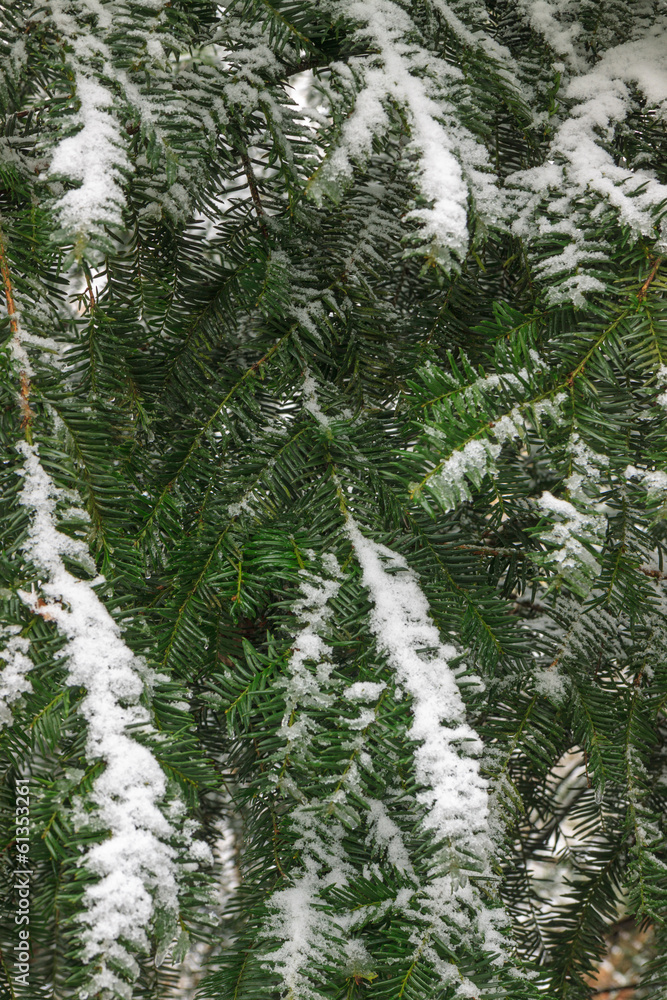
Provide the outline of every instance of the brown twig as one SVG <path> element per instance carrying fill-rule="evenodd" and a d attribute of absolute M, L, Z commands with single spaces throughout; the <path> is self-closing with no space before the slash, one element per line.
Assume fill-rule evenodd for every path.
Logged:
<path fill-rule="evenodd" d="M 475 554 L 493 556 L 519 557 L 520 558 L 525 557 L 525 553 L 517 549 L 509 548 L 469 544 L 460 544 L 454 547 L 458 550 L 470 551 Z"/>
<path fill-rule="evenodd" d="M 657 580 L 667 580 L 667 572 L 664 572 L 657 569 L 649 568 L 651 567 L 640 566 L 639 568 L 640 572 L 649 577 L 653 578 Z"/>
<path fill-rule="evenodd" d="M 3 233 L 0 228 L 0 274 L 2 278 L 11 333 L 16 341 L 19 342 L 19 327 L 12 283 L 7 258 Z M 21 412 L 21 428 L 26 431 L 26 436 L 30 441 L 30 424 L 34 415 L 30 405 L 30 397 L 31 385 L 27 371 L 23 368 L 20 372 L 20 381 L 19 404 Z"/>
<path fill-rule="evenodd" d="M 585 747 L 583 750 L 583 754 L 587 786 L 588 789 L 592 788 L 592 784 L 588 768 L 588 755 Z"/>
<path fill-rule="evenodd" d="M 642 302 L 646 296 L 648 290 L 658 271 L 663 260 L 663 256 L 658 256 L 655 261 L 651 270 L 647 278 L 641 287 L 638 293 L 638 301 Z"/>
<path fill-rule="evenodd" d="M 86 282 L 89 295 L 90 314 L 92 315 L 95 309 L 96 303 L 95 293 L 92 284 L 90 277 L 88 273 L 86 273 Z"/>
<path fill-rule="evenodd" d="M 269 236 L 265 221 L 266 215 L 262 203 L 256 178 L 253 171 L 250 159 L 246 151 L 241 151 L 241 158 L 252 198 L 258 218 L 260 229 L 264 237 L 268 240 Z"/>
<path fill-rule="evenodd" d="M 19 331 L 18 324 L 16 317 L 16 309 L 13 294 L 13 289 L 8 268 L 3 237 L 0 234 L 0 270 L 3 281 L 11 332 L 14 336 L 18 336 Z"/>

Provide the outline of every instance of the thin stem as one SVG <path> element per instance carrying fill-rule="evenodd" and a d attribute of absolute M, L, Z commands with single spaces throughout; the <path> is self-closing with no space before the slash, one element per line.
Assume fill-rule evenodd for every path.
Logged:
<path fill-rule="evenodd" d="M 17 310 L 15 303 L 14 292 L 6 252 L 4 235 L 0 227 L 0 273 L 2 278 L 11 333 L 17 349 L 17 354 L 22 351 Z M 30 426 L 34 413 L 30 405 L 31 384 L 27 370 L 24 366 L 19 373 L 20 381 L 19 404 L 21 415 L 21 427 L 29 444 L 32 444 L 32 436 Z"/>
<path fill-rule="evenodd" d="M 258 218 L 260 229 L 264 238 L 268 240 L 269 236 L 265 221 L 266 215 L 262 204 L 256 177 L 255 176 L 250 159 L 246 151 L 241 151 L 241 158 L 252 198 Z"/>
<path fill-rule="evenodd" d="M 661 264 L 663 260 L 663 256 L 658 256 L 655 261 L 651 270 L 647 278 L 641 287 L 638 293 L 638 301 L 642 302 L 646 295 L 651 284 L 656 276 Z"/>

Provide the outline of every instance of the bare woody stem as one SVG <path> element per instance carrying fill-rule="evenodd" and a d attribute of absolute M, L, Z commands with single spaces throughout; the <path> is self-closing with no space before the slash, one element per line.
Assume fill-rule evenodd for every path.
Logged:
<path fill-rule="evenodd" d="M 18 346 L 20 345 L 19 322 L 15 303 L 13 287 L 6 254 L 4 235 L 0 228 L 0 274 L 2 279 L 10 328 L 14 340 Z M 30 405 L 30 399 L 31 385 L 27 371 L 23 368 L 19 372 L 20 381 L 19 404 L 21 415 L 21 427 L 24 431 L 28 443 L 32 443 L 32 436 L 30 426 L 34 413 Z"/>
<path fill-rule="evenodd" d="M 652 268 L 647 278 L 641 287 L 638 293 L 638 301 L 640 302 L 644 300 L 651 284 L 655 278 L 663 260 L 663 256 L 658 256 L 655 260 Z"/>
<path fill-rule="evenodd" d="M 266 215 L 261 200 L 257 180 L 254 173 L 250 159 L 246 151 L 241 151 L 241 158 L 252 198 L 258 218 L 259 226 L 263 236 L 268 240 L 268 232 L 265 221 Z"/>

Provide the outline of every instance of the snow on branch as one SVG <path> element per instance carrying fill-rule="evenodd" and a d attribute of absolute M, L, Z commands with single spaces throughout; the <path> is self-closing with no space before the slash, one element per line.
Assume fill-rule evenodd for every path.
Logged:
<path fill-rule="evenodd" d="M 375 722 L 375 710 L 369 705 L 376 702 L 387 686 L 383 681 L 357 681 L 346 686 L 330 677 L 333 669 L 332 650 L 324 640 L 333 611 L 332 604 L 345 581 L 335 556 L 326 552 L 322 557 L 323 576 L 301 570 L 301 596 L 292 607 L 303 626 L 294 636 L 292 653 L 283 681 L 286 709 L 280 734 L 286 742 L 286 755 L 278 781 L 280 788 L 294 799 L 297 804 L 282 816 L 283 831 L 290 831 L 300 862 L 267 901 L 268 916 L 259 935 L 273 946 L 264 957 L 266 968 L 278 975 L 285 995 L 293 1000 L 313 1000 L 323 995 L 320 988 L 327 980 L 326 966 L 345 965 L 350 975 L 373 979 L 373 959 L 355 933 L 357 913 L 334 909 L 326 897 L 328 888 L 348 886 L 358 873 L 345 852 L 346 825 L 357 825 L 365 811 L 366 843 L 372 853 L 384 855 L 397 872 L 411 879 L 418 892 L 418 883 L 400 830 L 391 818 L 385 804 L 365 796 L 361 770 L 374 767 L 367 749 L 365 732 Z M 322 773 L 316 754 L 326 746 L 327 737 L 313 715 L 319 712 L 335 713 L 337 705 L 342 711 L 335 731 L 346 752 L 340 774 L 330 773 L 326 782 L 334 787 L 323 795 L 312 795 L 312 782 L 299 783 L 303 767 L 311 759 Z M 320 411 L 314 381 L 310 378 L 305 388 L 314 406 L 314 415 L 326 425 L 326 419 Z M 380 880 L 383 876 L 377 863 L 370 867 Z"/>
<path fill-rule="evenodd" d="M 487 780 L 481 775 L 479 761 L 483 748 L 479 735 L 467 724 L 464 705 L 450 661 L 458 654 L 454 646 L 442 644 L 437 628 L 430 617 L 428 603 L 416 576 L 402 556 L 364 536 L 353 518 L 348 514 L 346 529 L 362 571 L 362 581 L 368 590 L 373 605 L 369 625 L 395 674 L 397 681 L 412 699 L 413 722 L 408 736 L 417 744 L 414 754 L 417 779 L 422 788 L 417 799 L 424 808 L 423 826 L 434 834 L 449 856 L 428 886 L 424 887 L 425 907 L 432 919 L 452 921 L 471 938 L 481 936 L 485 949 L 502 961 L 506 950 L 498 927 L 506 921 L 502 910 L 490 908 L 462 874 L 460 882 L 452 878 L 452 855 L 458 856 L 462 869 L 474 864 L 482 875 L 490 876 L 493 845 L 489 825 L 489 793 Z M 391 841 L 390 827 L 383 823 L 384 835 Z M 476 910 L 475 927 L 469 913 Z"/>
<path fill-rule="evenodd" d="M 658 228 L 658 211 L 667 198 L 667 187 L 639 163 L 624 163 L 609 149 L 616 127 L 626 121 L 636 103 L 636 90 L 654 113 L 664 116 L 667 111 L 667 16 L 663 15 L 647 26 L 638 18 L 638 36 L 608 49 L 592 67 L 575 42 L 587 36 L 579 21 L 561 18 L 571 5 L 558 0 L 523 3 L 532 24 L 568 62 L 562 94 L 571 107 L 554 134 L 545 163 L 511 175 L 507 183 L 516 187 L 515 202 L 517 217 L 513 227 L 518 235 L 531 238 L 552 234 L 569 234 L 570 242 L 561 253 L 538 264 L 538 270 L 547 277 L 571 274 L 550 290 L 550 301 L 570 300 L 582 305 L 585 292 L 605 289 L 602 281 L 585 270 L 578 274 L 579 264 L 605 262 L 608 247 L 586 235 L 592 221 L 607 204 L 634 235 L 653 236 Z M 661 252 L 667 245 L 667 230 L 663 221 L 657 246 Z"/>
<path fill-rule="evenodd" d="M 565 59 L 572 68 L 581 69 L 586 65 L 583 51 L 580 51 L 579 44 L 583 31 L 581 23 L 572 16 L 572 0 L 519 0 L 518 6 L 524 13 L 530 25 L 535 32 L 540 34 L 557 55 Z"/>
<path fill-rule="evenodd" d="M 85 892 L 81 917 L 83 958 L 99 966 L 91 985 L 112 995 L 130 996 L 129 986 L 110 966 L 119 964 L 131 976 L 139 971 L 123 940 L 143 951 L 148 945 L 147 932 L 157 910 L 174 922 L 178 911 L 176 852 L 171 843 L 179 832 L 162 810 L 168 788 L 165 775 L 149 748 L 136 740 L 130 733 L 151 734 L 150 713 L 141 703 L 149 671 L 124 642 L 120 630 L 95 592 L 95 582 L 77 578 L 66 567 L 65 558 L 95 571 L 85 544 L 61 533 L 56 526 L 56 505 L 59 493 L 41 463 L 37 446 L 21 442 L 17 447 L 23 457 L 20 502 L 30 513 L 31 525 L 24 547 L 27 555 L 44 576 L 39 590 L 18 593 L 33 612 L 54 623 L 66 640 L 61 654 L 68 671 L 68 684 L 86 689 L 79 709 L 88 726 L 87 758 L 104 761 L 105 770 L 93 785 L 91 801 L 95 810 L 82 819 L 109 835 L 83 853 L 80 863 L 99 877 Z"/>
<path fill-rule="evenodd" d="M 111 92 L 78 68 L 75 73 L 76 91 L 80 107 L 73 121 L 80 126 L 79 131 L 61 140 L 54 152 L 49 170 L 50 177 L 63 177 L 79 182 L 79 186 L 68 190 L 57 199 L 55 209 L 63 228 L 69 231 L 88 233 L 99 224 L 121 225 L 121 212 L 124 205 L 123 172 L 129 169 L 129 161 L 122 147 L 119 126 L 111 111 L 115 100 Z"/>
<path fill-rule="evenodd" d="M 55 29 L 70 49 L 68 60 L 71 66 L 76 98 L 80 106 L 74 117 L 73 124 L 79 126 L 76 132 L 61 139 L 54 150 L 48 174 L 52 178 L 66 178 L 78 185 L 58 197 L 54 207 L 63 228 L 74 233 L 88 234 L 99 225 L 121 223 L 121 211 L 125 201 L 122 185 L 124 171 L 129 170 L 129 161 L 123 147 L 120 124 L 113 115 L 114 93 L 101 83 L 95 67 L 101 60 L 108 65 L 112 56 L 108 48 L 87 26 L 92 14 L 102 31 L 110 28 L 112 11 L 103 5 L 81 0 L 76 4 L 52 0 L 51 17 Z"/>
<path fill-rule="evenodd" d="M 407 735 L 415 743 L 414 758 L 423 826 L 440 846 L 425 878 L 418 875 L 403 832 L 389 810 L 397 792 L 388 787 L 385 802 L 367 793 L 363 772 L 374 773 L 375 761 L 366 734 L 376 721 L 375 704 L 388 686 L 385 680 L 355 681 L 345 687 L 332 677 L 331 649 L 324 640 L 334 608 L 331 603 L 346 582 L 332 553 L 321 558 L 327 575 L 319 576 L 302 570 L 301 597 L 293 607 L 304 627 L 296 634 L 284 681 L 286 708 L 280 732 L 287 750 L 276 784 L 297 802 L 282 818 L 283 835 L 289 829 L 300 861 L 266 902 L 268 914 L 259 936 L 277 945 L 264 956 L 265 966 L 280 977 L 285 996 L 293 1000 L 315 1000 L 327 968 L 346 961 L 351 975 L 373 979 L 373 959 L 356 933 L 362 929 L 359 912 L 327 906 L 327 889 L 352 885 L 359 873 L 345 851 L 345 827 L 364 824 L 370 856 L 362 877 L 382 880 L 386 866 L 409 884 L 381 906 L 410 916 L 414 959 L 423 954 L 437 971 L 443 984 L 455 981 L 461 990 L 475 990 L 453 963 L 445 962 L 430 941 L 435 937 L 454 955 L 463 949 L 483 949 L 494 964 L 505 964 L 507 956 L 503 932 L 507 915 L 488 895 L 494 846 L 490 830 L 488 785 L 480 770 L 481 740 L 469 724 L 451 660 L 457 655 L 454 647 L 442 644 L 418 580 L 402 557 L 365 537 L 348 512 L 345 531 L 352 543 L 373 607 L 369 624 L 379 650 L 385 655 L 397 688 L 410 696 L 413 721 Z M 326 752 L 327 736 L 314 716 L 341 704 L 345 705 L 337 723 L 338 738 L 350 753 L 339 774 L 327 776 L 334 789 L 324 796 L 313 795 L 309 761 Z M 309 411 L 324 429 L 331 425 L 320 407 L 316 381 L 308 372 L 304 381 L 304 399 Z"/>
<path fill-rule="evenodd" d="M 600 551 L 604 538 L 606 526 L 606 517 L 596 509 L 594 504 L 586 503 L 586 498 L 579 497 L 579 504 L 590 507 L 590 512 L 584 514 L 568 501 L 555 497 L 545 490 L 538 502 L 541 513 L 549 519 L 552 527 L 540 533 L 540 538 L 550 549 L 548 556 L 538 557 L 565 578 L 573 590 L 583 596 L 589 590 L 591 580 L 600 574 L 601 567 L 593 552 Z"/>
<path fill-rule="evenodd" d="M 457 119 L 454 106 L 444 95 L 445 81 L 452 86 L 464 80 L 461 71 L 413 42 L 414 23 L 401 7 L 390 0 L 347 0 L 342 6 L 351 20 L 363 26 L 358 30 L 377 54 L 362 62 L 357 59 L 352 61 L 363 79 L 357 94 L 354 110 L 343 126 L 340 141 L 311 189 L 316 196 L 330 183 L 353 176 L 353 162 L 365 159 L 371 151 L 373 139 L 390 124 L 386 106 L 395 103 L 406 109 L 411 140 L 407 151 L 415 154 L 417 184 L 428 207 L 415 207 L 407 216 L 423 223 L 423 235 L 441 245 L 445 251 L 462 255 L 468 247 L 467 219 L 469 187 L 473 187 L 478 211 L 489 220 L 497 219 L 501 193 L 497 188 L 486 149 Z"/>
<path fill-rule="evenodd" d="M 20 635 L 21 629 L 19 625 L 8 625 L 0 629 L 0 661 L 4 661 L 5 665 L 0 674 L 0 727 L 11 724 L 13 718 L 10 706 L 20 699 L 23 694 L 32 690 L 32 685 L 26 674 L 33 669 L 34 665 L 28 656 L 30 644 L 28 639 Z"/>
<path fill-rule="evenodd" d="M 330 945 L 331 922 L 319 898 L 321 888 L 315 865 L 308 858 L 306 862 L 310 870 L 286 888 L 274 893 L 269 902 L 269 908 L 272 913 L 271 934 L 282 941 L 281 945 L 268 956 L 272 967 L 279 974 L 288 997 L 300 1000 L 308 1000 L 322 995 L 313 989 L 311 982 L 305 971 L 321 961 Z"/>
<path fill-rule="evenodd" d="M 63 178 L 76 184 L 56 198 L 54 210 L 62 228 L 71 234 L 86 237 L 101 230 L 104 225 L 121 226 L 125 201 L 125 180 L 132 167 L 126 151 L 127 133 L 118 117 L 120 95 L 140 118 L 155 131 L 156 108 L 153 101 L 139 92 L 123 68 L 115 64 L 114 53 L 106 38 L 123 20 L 132 22 L 124 2 L 101 3 L 96 0 L 50 0 L 50 17 L 58 36 L 65 43 L 67 64 L 70 68 L 78 109 L 71 120 L 76 130 L 56 143 L 45 179 L 53 182 Z M 144 0 L 138 5 L 157 19 L 165 6 L 165 0 Z M 161 49 L 150 31 L 145 31 L 146 56 L 160 59 Z"/>
<path fill-rule="evenodd" d="M 295 836 L 295 849 L 300 852 L 301 874 L 291 879 L 289 884 L 273 893 L 267 902 L 269 916 L 261 935 L 279 945 L 266 955 L 266 965 L 280 977 L 286 997 L 303 1000 L 322 996 L 317 988 L 318 970 L 327 960 L 334 963 L 340 960 L 341 925 L 321 897 L 328 885 L 345 885 L 351 870 L 343 849 L 343 828 L 318 799 L 309 799 L 290 777 L 286 761 L 280 780 L 281 787 L 300 801 L 284 820 Z M 342 574 L 334 554 L 326 554 L 322 560 L 327 577 L 301 570 L 301 596 L 292 609 L 303 626 L 294 636 L 293 649 L 282 684 L 285 690 L 285 713 L 279 734 L 285 740 L 288 757 L 301 756 L 307 751 L 317 726 L 309 712 L 332 708 L 336 697 L 329 679 L 333 668 L 332 651 L 322 637 L 332 612 L 329 602 L 337 595 L 342 583 Z M 306 392 L 312 392 L 316 418 L 319 412 L 314 385 L 306 383 Z"/>
<path fill-rule="evenodd" d="M 26 346 L 37 340 L 23 329 L 0 233 L 0 264 L 12 337 L 8 345 L 21 389 L 16 397 L 26 438 L 15 445 L 23 463 L 15 471 L 23 481 L 17 499 L 28 515 L 28 529 L 20 547 L 41 578 L 29 590 L 17 589 L 18 597 L 37 615 L 54 625 L 64 640 L 57 659 L 67 670 L 67 685 L 84 690 L 78 709 L 87 723 L 86 760 L 105 764 L 103 772 L 94 780 L 90 794 L 74 809 L 74 824 L 99 834 L 99 840 L 82 852 L 78 863 L 98 878 L 86 885 L 78 918 L 83 925 L 80 935 L 82 959 L 95 966 L 87 985 L 102 999 L 133 996 L 129 982 L 140 973 L 133 951 L 146 951 L 158 917 L 164 938 L 176 927 L 179 904 L 179 872 L 177 853 L 185 848 L 190 855 L 183 870 L 192 871 L 212 858 L 205 842 L 192 839 L 195 823 L 185 819 L 185 803 L 167 784 L 167 777 L 147 744 L 156 734 L 146 702 L 152 685 L 160 678 L 125 643 L 120 629 L 94 589 L 102 582 L 86 543 L 58 529 L 58 503 L 71 495 L 57 487 L 41 461 L 39 447 L 33 440 L 34 412 L 30 405 L 32 372 Z M 12 722 L 9 706 L 32 688 L 26 675 L 34 666 L 28 655 L 30 643 L 16 625 L 3 629 L 0 659 L 6 662 L 0 677 L 0 725 Z M 67 514 L 86 516 L 70 503 Z"/>
<path fill-rule="evenodd" d="M 587 33 L 571 0 L 520 0 L 517 11 L 553 50 L 552 76 L 559 81 L 557 116 L 540 109 L 544 93 L 535 87 L 533 58 L 511 53 L 489 35 L 487 6 L 431 0 L 428 6 L 445 22 L 460 46 L 482 51 L 500 86 L 522 108 L 534 129 L 555 128 L 541 164 L 513 172 L 499 187 L 488 149 L 466 124 L 466 109 L 471 99 L 468 81 L 459 68 L 442 59 L 421 35 L 417 19 L 394 0 L 349 0 L 337 6 L 355 25 L 368 53 L 333 67 L 347 107 L 354 101 L 353 112 L 345 117 L 338 139 L 310 184 L 316 198 L 352 177 L 355 166 L 369 157 L 374 140 L 390 127 L 391 107 L 403 109 L 409 140 L 401 156 L 411 163 L 421 199 L 404 217 L 421 221 L 423 236 L 439 244 L 445 257 L 464 253 L 469 245 L 468 219 L 479 219 L 487 226 L 509 227 L 530 243 L 554 236 L 561 249 L 537 260 L 535 269 L 548 280 L 547 298 L 549 302 L 570 301 L 582 306 L 586 294 L 606 287 L 594 269 L 606 263 L 609 248 L 594 228 L 607 207 L 636 236 L 655 236 L 660 227 L 660 207 L 667 197 L 667 187 L 640 162 L 627 162 L 614 148 L 615 131 L 637 110 L 663 116 L 667 107 L 667 14 L 654 12 L 631 20 L 628 39 L 619 44 L 617 32 L 601 18 L 596 62 L 586 47 Z M 663 220 L 657 249 L 667 246 L 667 231 Z M 485 110 L 477 107 L 478 122 L 484 122 Z"/>
<path fill-rule="evenodd" d="M 412 698 L 414 718 L 409 736 L 420 744 L 416 752 L 417 776 L 424 789 L 419 799 L 427 808 L 425 825 L 436 832 L 439 839 L 460 845 L 479 859 L 488 859 L 491 846 L 487 828 L 488 800 L 487 784 L 479 772 L 479 756 L 483 748 L 479 736 L 465 723 L 465 707 L 449 661 L 458 655 L 454 646 L 441 644 L 438 630 L 429 615 L 428 603 L 415 575 L 401 556 L 364 536 L 351 516 L 347 523 L 347 531 L 362 569 L 364 585 L 368 588 L 373 603 L 370 624 L 379 646 L 388 657 L 398 681 Z"/>
<path fill-rule="evenodd" d="M 472 488 L 479 488 L 485 476 L 496 476 L 498 471 L 497 463 L 504 445 L 526 440 L 531 425 L 539 425 L 545 416 L 556 425 L 563 421 L 562 407 L 568 397 L 563 391 L 543 398 L 541 390 L 537 388 L 531 373 L 524 367 L 514 373 L 504 373 L 481 377 L 461 391 L 461 398 L 470 412 L 484 414 L 497 389 L 506 393 L 511 389 L 520 400 L 503 413 L 494 414 L 477 433 L 464 443 L 453 448 L 448 436 L 456 419 L 448 410 L 436 417 L 432 424 L 425 426 L 425 431 L 432 443 L 448 455 L 413 488 L 412 496 L 418 496 L 427 481 L 429 488 L 445 510 L 454 509 L 458 504 L 472 499 Z M 534 351 L 534 365 L 540 363 L 539 355 Z"/>
<path fill-rule="evenodd" d="M 344 844 L 345 830 L 341 823 L 318 807 L 320 803 L 313 801 L 295 807 L 288 823 L 296 833 L 295 850 L 299 852 L 300 863 L 303 873 L 272 895 L 266 903 L 270 916 L 261 936 L 279 941 L 280 945 L 266 956 L 266 966 L 279 975 L 286 996 L 293 1000 L 314 1000 L 323 996 L 318 987 L 320 983 L 326 983 L 326 968 L 339 964 L 344 953 L 345 919 L 334 913 L 322 895 L 329 886 L 344 886 L 353 872 L 345 853 Z"/>
<path fill-rule="evenodd" d="M 335 557 L 330 556 L 328 566 L 332 573 L 332 580 L 304 572 L 301 587 L 303 596 L 294 606 L 295 613 L 304 626 L 294 639 L 293 653 L 288 663 L 286 675 L 282 682 L 285 689 L 285 713 L 280 733 L 286 740 L 289 748 L 297 746 L 301 749 L 308 745 L 310 732 L 314 724 L 306 711 L 300 713 L 299 709 L 326 708 L 333 704 L 334 696 L 328 689 L 330 676 L 333 669 L 332 650 L 320 636 L 332 612 L 328 602 L 338 594 L 341 584 L 339 567 Z"/>

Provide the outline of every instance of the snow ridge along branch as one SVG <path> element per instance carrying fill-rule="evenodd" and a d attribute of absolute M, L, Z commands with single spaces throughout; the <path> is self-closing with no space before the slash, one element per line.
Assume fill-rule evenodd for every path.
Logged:
<path fill-rule="evenodd" d="M 64 495 L 44 468 L 29 426 L 23 419 L 26 438 L 15 446 L 24 460 L 17 473 L 24 479 L 18 502 L 27 510 L 30 524 L 22 549 L 43 577 L 30 591 L 18 590 L 19 597 L 36 614 L 53 623 L 66 641 L 60 653 L 68 671 L 67 684 L 86 690 L 79 707 L 88 727 L 86 750 L 89 761 L 104 761 L 105 771 L 94 781 L 86 812 L 82 806 L 74 822 L 100 832 L 102 838 L 81 854 L 80 864 L 99 878 L 84 891 L 81 940 L 83 960 L 94 965 L 88 986 L 102 997 L 132 997 L 129 983 L 140 971 L 132 952 L 148 950 L 149 931 L 158 913 L 166 926 L 176 926 L 179 902 L 177 848 L 191 839 L 190 831 L 181 829 L 185 807 L 168 787 L 166 776 L 149 747 L 135 738 L 138 733 L 144 741 L 155 735 L 149 708 L 143 703 L 148 685 L 158 679 L 124 641 L 121 630 L 94 590 L 104 579 L 98 576 L 86 543 L 60 532 L 57 521 L 57 503 Z M 31 685 L 25 676 L 34 665 L 27 655 L 28 641 L 12 634 L 2 655 L 7 661 L 0 686 L 0 696 L 11 684 L 11 697 L 4 697 L 2 722 L 12 721 L 7 705 Z M 28 405 L 31 369 L 11 288 L 4 252 L 3 276 L 11 328 L 10 355 L 19 370 L 21 382 L 21 411 Z M 67 569 L 66 561 L 82 568 L 84 580 Z"/>

